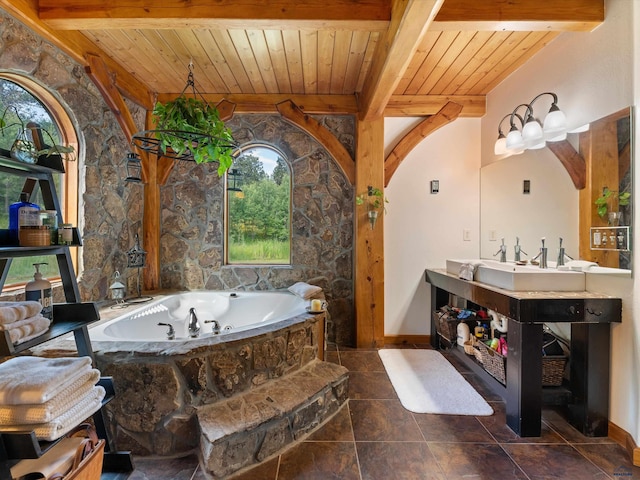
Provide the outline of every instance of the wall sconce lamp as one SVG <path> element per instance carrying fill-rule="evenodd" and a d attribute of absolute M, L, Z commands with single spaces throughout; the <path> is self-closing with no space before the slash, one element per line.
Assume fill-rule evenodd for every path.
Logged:
<path fill-rule="evenodd" d="M 551 92 L 545 92 L 536 96 L 527 104 L 520 104 L 509 114 L 502 118 L 498 127 L 499 136 L 494 147 L 494 154 L 499 155 L 509 154 L 513 155 L 522 153 L 525 149 L 539 149 L 544 147 L 546 143 L 564 140 L 567 134 L 566 116 L 557 106 L 558 99 L 556 94 Z M 534 117 L 533 105 L 538 99 L 549 94 L 553 99 L 550 109 L 542 124 Z M 511 128 L 509 134 L 505 137 L 501 129 L 501 124 L 506 118 L 510 118 Z M 522 106 L 527 108 L 521 117 L 517 112 Z M 521 132 L 515 123 L 515 117 L 521 122 Z"/>
<path fill-rule="evenodd" d="M 131 152 L 127 154 L 126 162 L 127 176 L 125 181 L 133 183 L 142 183 L 142 169 L 141 162 L 137 154 Z"/>
<path fill-rule="evenodd" d="M 242 173 L 238 169 L 232 168 L 227 171 L 227 191 L 234 191 L 237 198 L 244 198 L 244 193 L 240 187 L 242 180 Z"/>

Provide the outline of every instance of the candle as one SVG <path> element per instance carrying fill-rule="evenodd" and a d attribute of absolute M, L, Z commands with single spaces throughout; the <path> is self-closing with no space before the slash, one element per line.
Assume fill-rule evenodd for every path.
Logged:
<path fill-rule="evenodd" d="M 311 301 L 311 306 L 310 310 L 314 312 L 317 312 L 322 311 L 322 300 L 318 299 L 314 299 L 312 300 Z"/>

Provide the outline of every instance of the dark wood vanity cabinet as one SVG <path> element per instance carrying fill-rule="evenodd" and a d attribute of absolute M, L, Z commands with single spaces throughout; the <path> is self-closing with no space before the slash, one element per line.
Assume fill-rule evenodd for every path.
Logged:
<path fill-rule="evenodd" d="M 508 317 L 508 352 L 506 364 L 506 379 L 505 386 L 486 373 L 473 357 L 468 356 L 458 346 L 453 348 L 453 354 L 483 377 L 489 386 L 505 400 L 507 425 L 522 438 L 540 436 L 543 398 L 563 398 L 568 421 L 586 436 L 608 436 L 610 353 L 610 322 L 621 322 L 621 299 L 591 292 L 531 292 L 509 291 L 472 281 L 465 281 L 443 270 L 426 269 L 425 279 L 431 286 L 431 309 L 434 311 L 449 303 L 453 294 L 471 307 L 485 307 Z M 542 361 L 543 323 L 571 323 L 571 331 L 569 367 L 570 379 L 567 386 L 542 388 Z M 442 347 L 432 321 L 431 342 L 436 349 Z"/>

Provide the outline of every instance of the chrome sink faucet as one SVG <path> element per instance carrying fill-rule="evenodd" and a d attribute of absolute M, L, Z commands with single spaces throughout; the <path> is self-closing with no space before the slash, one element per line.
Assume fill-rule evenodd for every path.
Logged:
<path fill-rule="evenodd" d="M 196 315 L 195 308 L 190 308 L 189 312 L 188 321 L 188 326 L 187 330 L 190 337 L 198 337 L 200 333 L 201 328 Z"/>
<path fill-rule="evenodd" d="M 506 256 L 507 248 L 504 242 L 504 238 L 502 238 L 502 243 L 499 250 L 493 255 L 495 256 L 499 254 L 500 254 L 500 260 L 498 260 L 502 263 L 504 263 L 508 260 L 506 260 Z"/>
<path fill-rule="evenodd" d="M 516 237 L 516 244 L 514 247 L 515 254 L 514 255 L 514 261 L 517 262 L 523 261 L 521 259 L 521 254 L 528 255 L 521 247 L 519 243 L 519 237 Z"/>
<path fill-rule="evenodd" d="M 573 258 L 567 254 L 565 253 L 565 249 L 562 245 L 563 240 L 561 236 L 559 239 L 559 248 L 557 264 L 556 266 L 561 266 L 565 264 L 565 257 L 569 259 L 569 260 L 573 260 Z"/>
<path fill-rule="evenodd" d="M 541 237 L 543 238 L 541 239 L 542 245 L 539 254 L 532 260 L 538 260 L 539 262 L 539 267 L 542 268 L 546 269 L 547 267 L 547 249 L 545 246 L 545 237 Z"/>

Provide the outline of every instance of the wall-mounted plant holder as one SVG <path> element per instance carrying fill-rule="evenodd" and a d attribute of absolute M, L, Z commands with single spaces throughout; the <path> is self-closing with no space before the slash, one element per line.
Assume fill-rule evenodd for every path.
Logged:
<path fill-rule="evenodd" d="M 614 226 L 610 227 L 590 227 L 590 246 L 591 250 L 621 251 L 625 252 L 630 251 L 630 226 Z"/>
<path fill-rule="evenodd" d="M 367 186 L 367 192 L 361 194 L 356 197 L 356 205 L 366 205 L 367 209 L 367 215 L 372 229 L 373 229 L 380 213 L 386 211 L 384 205 L 389 202 L 384 196 L 383 190 L 372 186 Z"/>

